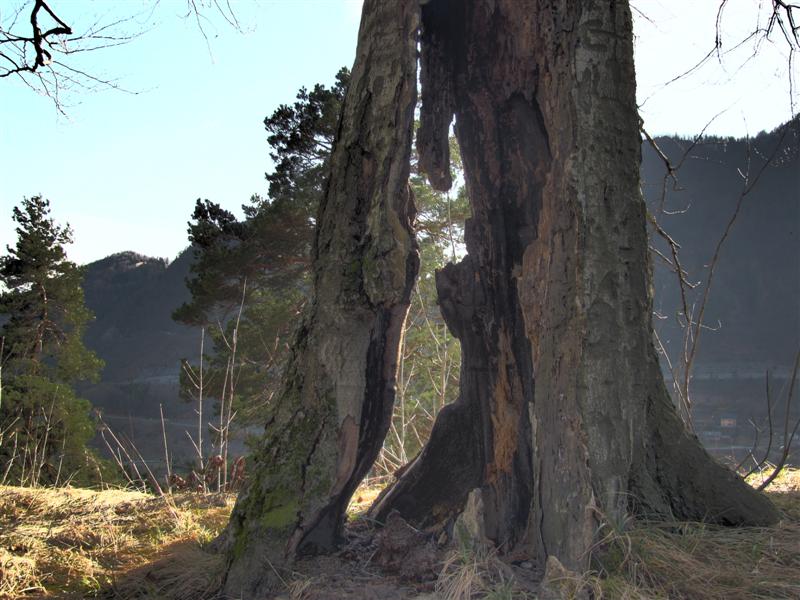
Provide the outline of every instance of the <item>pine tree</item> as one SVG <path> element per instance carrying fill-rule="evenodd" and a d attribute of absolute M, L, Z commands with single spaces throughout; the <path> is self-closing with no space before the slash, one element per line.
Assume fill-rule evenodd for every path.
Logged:
<path fill-rule="evenodd" d="M 89 402 L 77 396 L 72 386 L 79 381 L 97 379 L 104 363 L 82 343 L 82 336 L 93 315 L 85 306 L 82 286 L 83 270 L 67 259 L 65 248 L 73 239 L 70 226 L 58 226 L 50 216 L 49 200 L 34 195 L 12 210 L 18 240 L 15 247 L 7 246 L 7 254 L 0 259 L 0 312 L 4 319 L 2 330 L 3 397 L 0 407 L 0 432 L 4 438 L 0 447 L 0 462 L 15 482 L 31 484 L 52 483 L 72 475 L 86 483 L 94 474 L 85 470 L 87 455 L 86 445 L 93 433 Z"/>
<path fill-rule="evenodd" d="M 298 313 L 307 296 L 310 256 L 316 216 L 325 183 L 324 175 L 342 103 L 351 74 L 342 67 L 331 87 L 316 83 L 311 91 L 301 87 L 293 104 L 280 106 L 264 121 L 275 169 L 265 176 L 270 186 L 267 198 L 255 194 L 242 208 L 246 218 L 240 220 L 217 203 L 198 199 L 188 229 L 195 258 L 187 284 L 192 299 L 174 312 L 174 319 L 188 324 L 205 326 L 211 338 L 210 351 L 204 361 L 203 396 L 216 398 L 223 413 L 236 414 L 238 424 L 261 423 L 287 354 L 287 340 L 296 322 Z M 186 364 L 182 372 L 182 397 L 189 399 L 197 395 L 197 368 Z"/>
<path fill-rule="evenodd" d="M 263 424 L 270 399 L 277 391 L 282 367 L 289 355 L 287 342 L 309 291 L 310 256 L 315 222 L 325 185 L 325 174 L 343 101 L 351 73 L 344 68 L 337 73 L 334 86 L 314 85 L 311 91 L 301 87 L 293 104 L 280 106 L 264 121 L 275 169 L 265 177 L 270 185 L 267 199 L 254 195 L 244 209 L 245 219 L 241 220 L 220 205 L 208 200 L 198 200 L 188 229 L 195 256 L 191 278 L 186 281 L 192 299 L 176 311 L 173 317 L 188 324 L 206 326 L 211 350 L 204 359 L 203 396 L 226 400 L 240 424 Z M 456 397 L 460 359 L 458 342 L 448 331 L 436 304 L 435 271 L 459 257 L 464 245 L 463 224 L 469 213 L 457 143 L 452 138 L 450 179 L 458 184 L 450 193 L 436 192 L 427 182 L 413 156 L 410 183 L 415 196 L 417 229 L 422 260 L 404 336 L 401 383 L 391 436 L 377 470 L 394 470 L 419 448 L 428 435 L 435 413 Z M 182 396 L 187 400 L 197 399 L 198 365 L 185 365 L 182 371 Z M 232 329 L 237 328 L 237 359 L 231 363 Z"/>

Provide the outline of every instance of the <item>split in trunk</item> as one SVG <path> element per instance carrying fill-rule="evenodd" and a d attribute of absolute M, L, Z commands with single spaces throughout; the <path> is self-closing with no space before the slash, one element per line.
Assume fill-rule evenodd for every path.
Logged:
<path fill-rule="evenodd" d="M 636 107 L 630 11 L 626 1 L 576 3 L 565 0 L 434 0 L 422 7 L 422 127 L 418 151 L 434 185 L 447 186 L 446 125 L 454 114 L 473 216 L 466 226 L 468 255 L 459 265 L 445 269 L 437 279 L 443 315 L 462 343 L 462 379 L 459 400 L 439 417 L 428 445 L 371 511 L 379 519 L 395 509 L 415 525 L 430 527 L 457 514 L 472 487 L 482 488 L 486 534 L 501 550 L 524 549 L 541 563 L 552 554 L 570 569 L 584 570 L 600 521 L 635 513 L 650 518 L 702 519 L 724 524 L 766 524 L 778 517 L 768 500 L 713 460 L 684 428 L 668 397 L 652 343 L 645 207 L 639 191 L 640 142 Z"/>

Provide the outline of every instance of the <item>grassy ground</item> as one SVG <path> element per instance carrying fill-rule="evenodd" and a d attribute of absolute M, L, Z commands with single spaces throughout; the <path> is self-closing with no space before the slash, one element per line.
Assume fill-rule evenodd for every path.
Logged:
<path fill-rule="evenodd" d="M 221 559 L 201 549 L 224 526 L 232 505 L 232 497 L 180 495 L 165 499 L 123 490 L 36 489 L 0 487 L 0 599 L 45 598 L 152 598 L 198 600 L 209 596 L 218 584 L 222 571 Z M 596 597 L 615 599 L 687 599 L 696 600 L 800 598 L 800 470 L 786 472 L 769 490 L 770 498 L 784 511 L 785 519 L 776 527 L 732 529 L 693 523 L 628 523 L 605 526 L 595 553 L 594 571 L 578 575 L 565 573 L 558 584 L 566 598 L 588 589 Z M 481 549 L 461 546 L 443 561 L 442 574 L 428 595 L 384 576 L 364 560 L 345 555 L 304 563 L 288 584 L 287 599 L 373 597 L 370 590 L 384 598 L 443 598 L 450 600 L 535 598 L 535 588 L 526 583 L 526 564 L 508 564 Z M 374 489 L 358 490 L 351 508 L 353 516 L 366 507 L 376 493 Z"/>
<path fill-rule="evenodd" d="M 232 505 L 231 498 L 191 495 L 173 496 L 169 501 L 137 492 L 118 490 L 95 491 L 66 488 L 57 489 L 4 487 L 0 489 L 0 598 L 78 598 L 93 597 L 115 585 L 119 579 L 129 577 L 137 568 L 156 560 L 167 552 L 188 555 L 194 568 L 216 559 L 200 551 L 201 545 L 211 539 L 224 526 Z M 214 570 L 198 571 L 190 577 L 196 581 L 195 591 L 214 588 Z M 181 547 L 185 552 L 175 553 Z"/>
<path fill-rule="evenodd" d="M 765 528 L 736 528 L 714 527 L 699 523 L 633 523 L 624 531 L 609 531 L 606 547 L 598 555 L 598 571 L 604 576 L 594 579 L 607 598 L 662 599 L 678 598 L 712 600 L 779 599 L 800 599 L 800 470 L 785 471 L 767 490 L 771 499 L 783 512 L 785 517 L 777 526 Z M 761 483 L 755 478 L 751 483 Z"/>

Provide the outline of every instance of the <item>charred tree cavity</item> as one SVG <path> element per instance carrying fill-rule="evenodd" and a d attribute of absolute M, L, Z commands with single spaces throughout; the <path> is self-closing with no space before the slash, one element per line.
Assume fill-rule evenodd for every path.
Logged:
<path fill-rule="evenodd" d="M 373 464 L 389 428 L 395 393 L 398 348 L 420 259 L 413 231 L 415 207 L 408 183 L 411 139 L 416 98 L 416 40 L 419 12 L 416 0 L 365 0 L 359 36 L 358 51 L 333 150 L 329 177 L 320 209 L 313 253 L 313 296 L 297 334 L 283 388 L 258 449 L 246 488 L 240 494 L 226 531 L 219 541 L 229 560 L 224 592 L 232 597 L 257 598 L 280 585 L 278 572 L 299 555 L 330 551 L 341 538 L 346 507 L 352 493 Z"/>
<path fill-rule="evenodd" d="M 435 1 L 423 6 L 421 68 L 422 92 L 421 126 L 418 141 L 419 159 L 435 187 L 449 183 L 441 174 L 449 171 L 447 148 L 450 121 L 456 115 L 455 133 L 461 149 L 472 216 L 465 226 L 467 258 L 437 273 L 437 289 L 443 317 L 463 348 L 459 399 L 438 417 L 428 445 L 395 485 L 373 508 L 373 516 L 382 520 L 392 508 L 417 525 L 430 526 L 459 514 L 470 491 L 479 487 L 484 507 L 483 530 L 496 547 L 509 550 L 521 541 L 528 520 L 533 489 L 532 438 L 528 414 L 534 397 L 531 345 L 527 338 L 518 287 L 524 251 L 535 237 L 542 190 L 551 156 L 532 80 L 533 62 L 512 72 L 502 60 L 508 40 L 495 34 L 508 26 L 503 13 L 479 2 Z M 458 476 L 441 478 L 450 471 Z M 471 452 L 458 450 L 470 446 Z"/>
<path fill-rule="evenodd" d="M 667 394 L 652 342 L 646 213 L 639 189 L 640 154 L 630 11 L 626 0 L 575 2 L 564 0 L 432 0 L 422 6 L 420 163 L 435 188 L 450 187 L 447 133 L 453 115 L 473 214 L 465 228 L 468 257 L 436 275 L 442 315 L 462 345 L 460 398 L 439 415 L 428 445 L 372 508 L 372 515 L 382 520 L 394 509 L 416 526 L 439 527 L 459 512 L 472 488 L 482 489 L 484 532 L 501 550 L 524 549 L 542 565 L 552 555 L 569 568 L 583 572 L 601 522 L 633 514 L 654 518 L 702 519 L 724 524 L 767 524 L 778 518 L 769 501 L 712 459 L 683 426 Z"/>

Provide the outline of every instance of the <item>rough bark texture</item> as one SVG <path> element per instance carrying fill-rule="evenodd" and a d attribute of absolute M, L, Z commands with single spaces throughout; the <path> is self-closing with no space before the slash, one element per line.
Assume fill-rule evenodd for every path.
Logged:
<path fill-rule="evenodd" d="M 555 555 L 568 569 L 583 570 L 600 521 L 608 517 L 616 522 L 627 512 L 658 518 L 702 519 L 725 524 L 765 524 L 778 518 L 769 501 L 711 458 L 683 426 L 667 394 L 652 342 L 646 211 L 639 189 L 640 141 L 636 108 L 631 19 L 627 1 L 573 3 L 540 1 L 537 6 L 538 86 L 536 95 L 551 142 L 552 165 L 544 187 L 536 241 L 525 250 L 520 288 L 528 335 L 534 349 L 536 392 L 532 414 L 536 487 L 529 536 L 540 558 Z"/>
<path fill-rule="evenodd" d="M 340 538 L 347 501 L 376 458 L 389 426 L 394 398 L 398 346 L 418 265 L 418 252 L 412 229 L 415 208 L 408 185 L 410 150 L 416 93 L 416 32 L 418 25 L 417 1 L 365 1 L 357 55 L 331 161 L 331 171 L 319 215 L 313 257 L 314 295 L 298 332 L 284 387 L 251 468 L 247 487 L 240 494 L 221 544 L 228 553 L 229 565 L 224 591 L 231 597 L 255 598 L 278 584 L 276 572 L 298 555 L 331 550 Z"/>
<path fill-rule="evenodd" d="M 684 428 L 669 399 L 652 345 L 645 207 L 639 192 L 640 143 L 635 98 L 631 20 L 627 1 L 511 0 L 434 0 L 423 7 L 422 66 L 423 97 L 420 161 L 437 187 L 447 186 L 446 124 L 454 113 L 473 216 L 466 227 L 467 259 L 444 270 L 437 279 L 443 315 L 462 343 L 462 379 L 459 400 L 439 417 L 428 446 L 372 510 L 380 519 L 395 508 L 410 522 L 427 526 L 457 513 L 472 487 L 482 487 L 487 536 L 504 549 L 525 545 L 543 566 L 546 556 L 556 556 L 568 569 L 583 571 L 600 521 L 633 512 L 652 518 L 703 519 L 725 524 L 766 524 L 778 517 L 768 500 L 715 462 Z"/>

